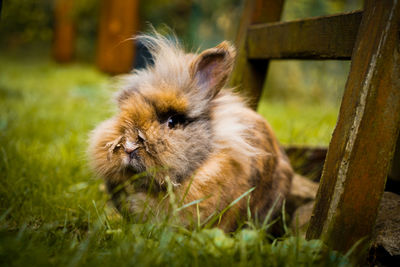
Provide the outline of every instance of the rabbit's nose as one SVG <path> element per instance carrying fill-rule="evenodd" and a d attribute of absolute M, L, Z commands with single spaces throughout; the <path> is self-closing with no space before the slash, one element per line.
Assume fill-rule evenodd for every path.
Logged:
<path fill-rule="evenodd" d="M 132 158 L 139 147 L 136 143 L 128 141 L 124 144 L 124 151 L 128 154 L 129 154 L 131 158 Z"/>

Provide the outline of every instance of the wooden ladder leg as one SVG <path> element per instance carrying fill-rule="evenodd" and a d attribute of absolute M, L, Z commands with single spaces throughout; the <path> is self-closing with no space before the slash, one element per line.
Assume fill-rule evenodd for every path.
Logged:
<path fill-rule="evenodd" d="M 137 33 L 139 20 L 139 0 L 102 0 L 101 4 L 97 53 L 97 66 L 103 71 L 112 74 L 128 73 L 132 70 L 135 54 L 134 42 L 130 39 Z"/>
<path fill-rule="evenodd" d="M 53 39 L 52 50 L 53 58 L 58 62 L 62 63 L 71 62 L 74 58 L 75 51 L 76 33 L 76 24 L 73 17 L 73 12 L 75 1 L 67 0 L 59 0 L 55 2 L 54 17 L 54 26 Z"/>
<path fill-rule="evenodd" d="M 230 83 L 231 86 L 239 86 L 250 100 L 250 104 L 255 110 L 257 107 L 258 101 L 261 95 L 262 89 L 265 79 L 268 64 L 268 60 L 249 60 L 247 54 L 247 34 L 248 26 L 252 24 L 279 21 L 281 16 L 284 2 L 284 0 L 246 0 L 236 40 L 236 46 L 238 49 L 239 53 L 237 57 L 235 67 L 231 76 Z"/>
<path fill-rule="evenodd" d="M 382 0 L 378 1 L 368 0 L 365 4 L 364 12 L 352 58 L 352 64 L 341 106 L 338 121 L 329 148 L 313 213 L 307 233 L 307 239 L 320 238 L 332 248 L 344 252 L 351 248 L 356 242 L 362 239 L 368 244 L 373 229 L 391 161 L 400 127 L 400 44 L 399 40 L 400 8 L 400 0 Z"/>

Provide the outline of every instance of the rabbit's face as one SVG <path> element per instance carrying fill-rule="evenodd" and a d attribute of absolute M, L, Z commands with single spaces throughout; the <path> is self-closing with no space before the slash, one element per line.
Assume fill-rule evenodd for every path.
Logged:
<path fill-rule="evenodd" d="M 159 185 L 163 184 L 167 176 L 174 183 L 180 183 L 182 179 L 189 178 L 214 149 L 213 141 L 212 116 L 210 109 L 212 101 L 224 84 L 231 70 L 235 52 L 229 44 L 223 43 L 216 47 L 205 51 L 199 55 L 185 54 L 178 51 L 165 51 L 161 54 L 155 54 L 155 65 L 143 71 L 138 71 L 129 78 L 129 88 L 122 91 L 118 97 L 119 107 L 119 113 L 113 118 L 103 123 L 93 132 L 91 144 L 95 168 L 108 180 L 127 179 L 131 176 L 140 173 L 145 173 L 153 178 Z"/>
<path fill-rule="evenodd" d="M 206 159 L 212 148 L 212 132 L 210 119 L 206 111 L 197 117 L 192 117 L 188 111 L 189 105 L 185 96 L 176 89 L 163 87 L 162 90 L 154 88 L 143 92 L 139 90 L 131 93 L 120 105 L 120 112 L 117 118 L 117 131 L 119 135 L 111 144 L 109 157 L 114 158 L 124 171 L 128 171 L 134 174 L 144 172 L 152 172 L 157 180 L 162 183 L 163 176 L 168 175 L 173 182 L 179 183 L 181 179 L 189 175 Z"/>

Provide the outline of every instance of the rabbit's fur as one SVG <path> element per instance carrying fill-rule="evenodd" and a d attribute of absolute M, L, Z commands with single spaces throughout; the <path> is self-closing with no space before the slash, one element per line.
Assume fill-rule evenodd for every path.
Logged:
<path fill-rule="evenodd" d="M 244 100 L 230 89 L 222 89 L 231 73 L 235 57 L 235 49 L 228 42 L 224 42 L 199 54 L 189 54 L 184 52 L 177 42 L 156 34 L 152 36 L 140 36 L 140 40 L 145 43 L 152 53 L 154 64 L 142 70 L 136 70 L 124 79 L 124 87 L 117 97 L 119 110 L 116 115 L 100 124 L 92 133 L 90 139 L 89 154 L 94 170 L 104 178 L 108 189 L 116 206 L 121 212 L 133 215 L 138 214 L 148 207 L 151 212 L 159 213 L 169 209 L 158 202 L 159 196 L 167 196 L 167 184 L 172 185 L 175 199 L 182 200 L 181 205 L 200 199 L 198 206 L 192 205 L 179 215 L 184 222 L 196 221 L 199 214 L 201 222 L 214 213 L 218 213 L 254 186 L 249 203 L 251 212 L 262 220 L 277 199 L 275 210 L 279 209 L 283 199 L 288 193 L 293 173 L 289 162 L 267 122 L 258 114 L 246 106 Z M 244 197 L 223 215 L 218 226 L 228 231 L 237 227 L 237 220 L 247 216 L 247 207 L 248 197 Z"/>

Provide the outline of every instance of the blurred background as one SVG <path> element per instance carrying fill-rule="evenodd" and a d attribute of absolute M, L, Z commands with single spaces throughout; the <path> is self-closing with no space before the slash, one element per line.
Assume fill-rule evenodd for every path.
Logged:
<path fill-rule="evenodd" d="M 42 64 L 46 61 L 55 70 L 70 65 L 85 64 L 105 73 L 116 74 L 129 72 L 134 66 L 142 65 L 141 56 L 143 52 L 141 46 L 137 47 L 129 37 L 137 33 L 151 30 L 150 24 L 158 31 L 164 32 L 168 29 L 172 29 L 188 50 L 204 49 L 215 45 L 224 40 L 234 40 L 244 0 L 236 0 L 153 0 L 149 1 L 131 0 L 44 0 L 40 1 L 30 0 L 15 0 L 3 2 L 0 26 L 0 51 L 2 70 L 0 75 L 4 76 L 8 66 L 22 64 Z M 341 97 L 349 67 L 349 62 L 323 61 L 273 61 L 269 70 L 266 86 L 259 110 L 264 116 L 269 117 L 283 143 L 290 143 L 324 145 L 329 141 L 331 131 L 336 119 L 336 112 Z M 362 5 L 362 0 L 286 0 L 282 20 L 286 21 L 300 18 L 331 14 L 359 9 Z M 309 117 L 306 121 L 295 119 L 303 114 Z M 323 109 L 315 111 L 312 107 L 322 103 Z M 8 87 L 0 83 L 0 88 Z M 4 84 L 4 77 L 0 81 Z"/>
<path fill-rule="evenodd" d="M 173 31 L 189 52 L 211 47 L 226 39 L 234 42 L 244 2 L 243 0 L 95 0 L 14 0 L 2 2 L 0 22 L 0 145 L 2 150 L 23 154 L 32 149 L 32 153 L 42 146 L 53 152 L 55 143 L 70 156 L 85 162 L 86 136 L 95 125 L 113 114 L 115 107 L 111 100 L 115 90 L 113 76 L 131 71 L 133 67 L 143 66 L 143 57 L 147 53 L 129 38 L 138 33 L 151 31 L 153 26 L 157 31 L 168 34 Z M 309 146 L 326 148 L 335 125 L 342 95 L 350 65 L 349 61 L 305 61 L 284 60 L 271 62 L 258 110 L 272 125 L 280 141 L 286 146 Z M 284 21 L 362 9 L 362 0 L 286 0 L 282 17 Z"/>
<path fill-rule="evenodd" d="M 1 36 L 0 43 L 3 52 L 7 52 L 24 49 L 35 50 L 49 50 L 56 40 L 59 34 L 71 35 L 73 40 L 66 44 L 74 47 L 75 60 L 93 61 L 98 47 L 100 28 L 107 28 L 114 33 L 119 32 L 121 36 L 123 31 L 142 32 L 149 30 L 148 24 L 152 25 L 158 30 L 168 27 L 172 29 L 188 48 L 205 48 L 215 45 L 225 39 L 234 40 L 244 0 L 152 0 L 148 1 L 132 0 L 79 0 L 44 0 L 40 1 L 30 0 L 16 0 L 12 1 L 4 1 L 1 16 L 0 32 Z M 286 0 L 282 20 L 285 21 L 308 17 L 325 15 L 360 9 L 362 5 L 362 0 Z M 122 35 L 121 40 L 117 40 L 113 45 L 116 46 L 124 40 Z M 68 29 L 67 25 L 74 29 Z"/>

